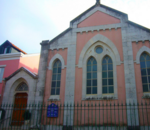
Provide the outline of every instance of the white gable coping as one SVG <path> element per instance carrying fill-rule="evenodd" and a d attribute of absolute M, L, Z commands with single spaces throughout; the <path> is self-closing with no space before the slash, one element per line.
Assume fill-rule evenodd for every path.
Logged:
<path fill-rule="evenodd" d="M 74 32 L 78 32 L 83 33 L 81 32 L 86 32 L 93 31 L 91 32 L 96 31 L 104 30 L 105 31 L 107 29 L 111 30 L 111 29 L 115 28 L 113 29 L 121 28 L 121 23 L 116 23 L 118 24 L 110 24 L 106 25 L 92 26 L 88 27 L 76 28 L 72 31 Z"/>
<path fill-rule="evenodd" d="M 52 58 L 49 63 L 48 69 L 51 70 L 53 70 L 53 64 L 56 59 L 59 59 L 61 62 L 61 66 L 63 70 L 66 66 L 65 67 L 65 63 L 63 57 L 59 54 L 55 54 Z"/>
<path fill-rule="evenodd" d="M 88 12 L 77 21 L 76 20 L 73 24 L 71 23 L 70 22 L 70 27 L 75 28 L 77 28 L 77 25 L 86 19 L 93 14 L 98 11 L 100 11 L 104 13 L 119 19 L 121 20 L 121 24 L 122 23 L 122 19 L 123 20 L 121 15 L 118 15 L 114 13 L 111 11 L 107 11 L 107 9 L 97 6 L 98 7 L 96 7 L 90 11 Z M 123 19 L 127 21 L 129 19 L 127 18 L 125 19 Z"/>

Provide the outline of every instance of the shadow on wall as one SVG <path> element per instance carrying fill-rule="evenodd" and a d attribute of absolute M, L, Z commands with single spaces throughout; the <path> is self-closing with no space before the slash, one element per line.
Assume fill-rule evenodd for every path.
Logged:
<path fill-rule="evenodd" d="M 38 68 L 33 67 L 35 68 L 31 68 L 31 67 L 24 64 L 20 63 L 18 70 L 19 69 L 22 67 L 24 67 L 34 73 L 34 71 L 37 75 L 38 73 Z"/>

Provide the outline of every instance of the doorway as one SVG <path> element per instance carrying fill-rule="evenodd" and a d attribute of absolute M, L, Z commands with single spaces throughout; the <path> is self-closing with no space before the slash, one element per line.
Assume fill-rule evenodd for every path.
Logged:
<path fill-rule="evenodd" d="M 12 121 L 11 125 L 15 125 L 20 126 L 24 124 L 24 122 L 23 115 L 26 109 L 27 104 L 27 100 L 28 96 L 27 93 L 17 93 L 15 96 L 14 107 L 13 112 Z"/>
<path fill-rule="evenodd" d="M 18 126 L 20 126 L 24 124 L 24 120 L 23 115 L 26 109 L 27 105 L 28 96 L 27 91 L 28 93 L 28 88 L 27 84 L 23 82 L 24 83 L 19 84 L 15 91 L 16 93 L 14 99 L 14 107 L 12 115 L 12 118 L 11 125 Z"/>

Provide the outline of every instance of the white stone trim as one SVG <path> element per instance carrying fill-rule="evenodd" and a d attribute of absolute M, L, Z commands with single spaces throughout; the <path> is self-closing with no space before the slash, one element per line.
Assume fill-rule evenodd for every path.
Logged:
<path fill-rule="evenodd" d="M 148 92 L 144 92 L 142 98 L 146 99 L 150 99 L 150 93 Z"/>
<path fill-rule="evenodd" d="M 0 68 L 2 68 L 6 67 L 6 65 L 0 65 Z"/>
<path fill-rule="evenodd" d="M 137 53 L 136 58 L 136 63 L 139 64 L 140 64 L 140 57 L 143 52 L 146 52 L 150 54 L 150 48 L 149 48 L 145 46 L 141 47 Z"/>
<path fill-rule="evenodd" d="M 27 103 L 33 103 L 35 99 L 35 95 L 36 89 L 37 79 L 31 78 L 31 76 L 23 71 L 20 71 L 19 73 L 14 76 L 10 79 L 6 81 L 6 82 L 3 98 L 3 103 L 14 103 L 14 97 L 16 93 L 21 93 L 19 92 L 27 93 L 28 95 Z M 16 89 L 20 83 L 21 83 L 24 82 L 26 83 L 28 87 L 28 91 L 16 91 Z"/>
<path fill-rule="evenodd" d="M 118 98 L 117 89 L 117 79 L 116 64 L 117 66 L 115 54 L 112 52 L 111 48 L 104 43 L 100 42 L 96 42 L 96 43 L 91 46 L 91 47 L 87 49 L 83 58 L 82 66 L 83 70 L 82 85 L 82 100 L 86 100 L 87 98 L 97 100 L 97 99 L 100 100 L 104 98 L 104 97 L 108 97 L 109 98 L 110 96 L 114 98 L 112 99 L 116 99 Z M 107 55 L 112 59 L 113 65 L 113 73 L 114 89 L 114 94 L 103 95 L 102 92 L 102 62 L 103 58 Z M 87 61 L 90 56 L 91 58 L 91 56 L 95 58 L 97 62 L 97 95 L 86 95 L 86 86 L 87 76 L 86 78 L 87 70 Z M 98 45 L 99 46 L 103 47 L 103 52 L 101 54 L 97 54 L 95 51 L 95 49 Z"/>
<path fill-rule="evenodd" d="M 60 96 L 59 98 L 60 95 L 50 95 L 49 100 L 48 98 L 48 102 L 50 100 L 60 100 Z"/>
<path fill-rule="evenodd" d="M 25 57 L 36 56 L 40 55 L 40 53 L 34 53 L 32 54 L 23 54 L 22 57 Z"/>
<path fill-rule="evenodd" d="M 92 31 L 92 32 L 96 30 L 97 31 L 104 30 L 105 31 L 107 29 L 111 30 L 111 29 L 115 28 L 113 29 L 121 28 L 121 23 L 116 23 L 118 24 L 112 24 L 104 25 L 94 26 L 88 27 L 76 28 L 72 31 L 74 32 L 78 32 L 82 33 L 83 32 L 87 32 Z"/>
<path fill-rule="evenodd" d="M 5 60 L 19 59 L 19 58 L 23 56 L 23 53 L 19 52 L 18 53 L 14 53 L 2 54 L 0 56 L 0 61 Z"/>
<path fill-rule="evenodd" d="M 68 48 L 69 45 L 60 45 L 56 47 L 52 47 L 49 49 L 53 51 L 54 50 L 60 51 L 58 50 L 62 49 L 63 49 L 63 50 Z"/>
<path fill-rule="evenodd" d="M 107 10 L 103 8 L 98 6 L 99 7 L 96 7 L 87 13 L 85 13 L 87 14 L 83 16 L 78 20 L 73 23 L 74 24 L 70 23 L 70 27 L 75 28 L 77 28 L 77 25 L 83 21 L 96 12 L 99 11 L 109 15 L 118 19 L 121 21 L 122 21 L 121 16 L 114 13 L 111 12 L 113 11 L 107 11 Z"/>
<path fill-rule="evenodd" d="M 35 56 L 41 55 L 39 53 L 31 54 L 24 54 L 21 52 L 17 52 L 19 53 L 11 53 L 1 54 L 0 57 L 0 61 L 6 60 L 10 60 L 19 59 L 22 57 L 26 57 Z"/>
<path fill-rule="evenodd" d="M 145 38 L 147 39 L 143 38 L 136 38 L 136 40 L 134 39 L 133 38 L 132 42 L 136 42 L 137 45 L 140 41 L 141 42 L 144 44 L 147 40 L 148 41 L 150 42 L 150 38 Z"/>
<path fill-rule="evenodd" d="M 53 64 L 56 59 L 59 59 L 61 62 L 61 66 L 63 70 L 65 67 L 65 63 L 63 57 L 59 54 L 55 54 L 52 58 L 49 63 L 48 69 L 51 70 L 53 69 Z"/>
<path fill-rule="evenodd" d="M 81 68 L 82 68 L 83 62 L 82 64 L 83 60 L 83 59 L 85 56 L 86 51 L 95 43 L 99 41 L 103 42 L 105 44 L 110 47 L 111 47 L 111 49 L 114 54 L 116 58 L 115 59 L 116 65 L 120 65 L 121 63 L 120 56 L 118 51 L 116 47 L 113 42 L 106 37 L 102 35 L 98 34 L 97 35 L 90 39 L 86 44 L 81 52 L 78 63 L 78 67 Z"/>
<path fill-rule="evenodd" d="M 29 84 L 26 79 L 21 77 L 19 79 L 18 76 L 16 76 L 12 78 L 6 82 L 5 91 L 4 90 L 4 95 L 3 99 L 4 97 L 3 102 L 15 103 L 14 102 L 15 98 L 14 97 L 16 93 L 21 93 L 17 91 L 16 90 L 16 89 L 20 83 L 25 82 L 26 83 L 28 87 L 28 91 L 23 92 L 23 93 L 27 93 L 29 97 L 29 90 L 30 92 L 29 88 Z M 29 100 L 28 98 L 28 100 L 27 103 Z"/>

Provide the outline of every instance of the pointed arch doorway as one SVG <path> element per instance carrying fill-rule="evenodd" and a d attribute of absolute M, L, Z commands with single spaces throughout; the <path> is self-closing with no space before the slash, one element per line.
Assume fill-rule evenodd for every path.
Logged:
<path fill-rule="evenodd" d="M 24 122 L 23 115 L 27 106 L 28 94 L 28 87 L 26 83 L 25 82 L 21 82 L 23 83 L 20 83 L 17 87 L 15 91 L 14 102 L 14 107 L 13 112 L 11 125 L 18 126 L 20 126 L 24 124 Z"/>

